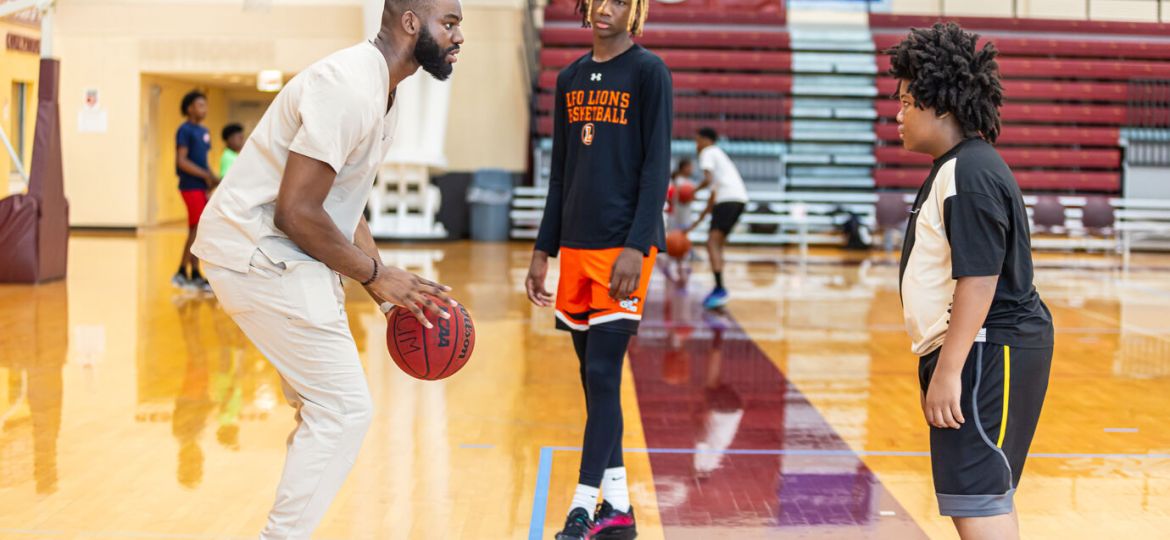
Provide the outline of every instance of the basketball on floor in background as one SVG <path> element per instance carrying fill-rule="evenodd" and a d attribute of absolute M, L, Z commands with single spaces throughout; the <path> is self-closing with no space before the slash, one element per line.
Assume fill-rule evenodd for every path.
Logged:
<path fill-rule="evenodd" d="M 669 256 L 676 259 L 680 259 L 684 257 L 690 252 L 692 245 L 685 230 L 677 229 L 671 231 L 667 234 L 666 241 L 667 252 Z"/>

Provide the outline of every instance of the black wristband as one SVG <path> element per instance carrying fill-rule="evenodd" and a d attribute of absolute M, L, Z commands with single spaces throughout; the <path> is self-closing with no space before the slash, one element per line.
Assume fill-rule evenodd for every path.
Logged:
<path fill-rule="evenodd" d="M 372 257 L 370 258 L 373 263 L 373 273 L 369 279 L 361 283 L 362 286 L 367 286 L 374 282 L 378 276 L 378 264 L 377 260 Z"/>

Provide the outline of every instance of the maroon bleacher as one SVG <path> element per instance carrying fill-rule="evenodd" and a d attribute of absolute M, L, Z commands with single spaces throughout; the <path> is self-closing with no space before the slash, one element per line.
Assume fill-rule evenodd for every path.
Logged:
<path fill-rule="evenodd" d="M 786 116 L 788 104 L 784 98 L 750 98 L 728 97 L 690 96 L 684 95 L 675 98 L 673 103 L 675 114 L 750 114 L 773 118 Z M 537 110 L 543 114 L 551 114 L 555 97 L 551 94 L 540 94 L 537 99 Z"/>
<path fill-rule="evenodd" d="M 1035 34 L 1058 33 L 1075 35 L 1092 34 L 1100 34 L 1112 36 L 1144 36 L 1163 37 L 1170 36 L 1170 23 L 1041 19 L 1033 18 L 981 17 L 943 17 L 927 15 L 897 15 L 873 13 L 869 15 L 870 27 L 883 29 L 927 27 L 937 22 L 953 21 L 968 29 L 983 33 L 998 31 Z"/>
<path fill-rule="evenodd" d="M 673 71 L 707 71 L 738 72 L 772 72 L 791 73 L 793 55 L 789 52 L 767 51 L 729 51 L 690 49 L 662 49 L 655 52 L 667 65 Z M 581 57 L 583 53 L 578 49 L 546 48 L 540 54 L 541 65 L 547 69 L 559 70 Z"/>
<path fill-rule="evenodd" d="M 635 41 L 647 47 L 691 47 L 702 46 L 708 49 L 790 50 L 790 35 L 781 27 L 765 30 L 746 30 L 710 28 L 653 27 L 649 21 L 648 26 L 642 36 L 637 37 Z M 547 48 L 558 47 L 571 47 L 583 54 L 592 44 L 592 35 L 590 29 L 562 26 L 551 26 L 543 29 L 540 33 L 542 45 Z"/>
<path fill-rule="evenodd" d="M 785 140 L 789 138 L 788 124 L 785 119 L 788 108 L 787 101 L 782 98 L 753 98 L 682 95 L 675 98 L 674 107 L 676 118 L 673 124 L 673 132 L 676 138 L 690 138 L 700 127 L 709 126 L 732 137 L 743 139 L 774 140 Z M 540 136 L 550 136 L 552 132 L 551 112 L 553 108 L 554 97 L 551 93 L 539 95 L 537 100 L 538 122 L 537 129 Z M 721 118 L 723 115 L 753 115 L 751 120 Z"/>
<path fill-rule="evenodd" d="M 1170 78 L 1170 63 L 1129 60 L 1124 61 L 1112 60 L 1060 60 L 1004 57 L 999 60 L 1000 71 L 1004 76 L 1013 78 L 1038 77 L 1121 80 L 1127 80 L 1135 78 Z"/>
<path fill-rule="evenodd" d="M 655 23 L 739 25 L 746 24 L 782 26 L 786 23 L 786 11 L 783 0 L 690 0 L 678 4 L 653 2 L 647 21 L 648 27 Z M 580 23 L 582 16 L 576 10 L 576 1 L 553 0 L 544 10 L 545 21 Z"/>
<path fill-rule="evenodd" d="M 1128 85 L 1123 82 L 1040 81 L 1010 79 L 1003 81 L 1005 94 L 1009 101 L 1040 101 L 1044 102 L 1061 101 L 1086 101 L 1124 103 L 1129 99 Z M 882 76 L 877 80 L 877 87 L 880 96 L 892 96 L 897 88 L 897 82 L 891 78 Z"/>
<path fill-rule="evenodd" d="M 1170 43 L 1144 40 L 1113 40 L 1096 38 L 1092 40 L 1078 40 L 1074 37 L 1049 38 L 1041 37 L 1036 38 L 1020 37 L 1009 35 L 983 35 L 980 44 L 993 40 L 997 49 L 1004 55 L 1071 58 L 1099 58 L 1108 60 L 1120 58 L 1141 59 L 1170 59 Z M 874 43 L 878 51 L 884 50 L 900 42 L 908 32 L 909 27 L 897 31 L 875 27 Z"/>
<path fill-rule="evenodd" d="M 1025 103 L 1011 102 L 1004 104 L 1001 110 L 1001 119 L 1006 123 L 1054 125 L 1065 125 L 1070 124 L 1118 126 L 1126 121 L 1127 107 L 1119 105 L 1070 104 Z M 883 99 L 875 103 L 879 118 L 893 121 L 899 110 L 900 104 L 890 99 Z"/>
<path fill-rule="evenodd" d="M 1002 77 L 1010 79 L 1023 78 L 1046 78 L 1104 80 L 1128 80 L 1136 78 L 1170 78 L 1170 62 L 1158 62 L 1114 59 L 1110 60 L 1077 60 L 1037 58 L 1020 58 L 1007 56 L 1006 52 L 997 60 Z M 878 56 L 878 68 L 881 73 L 887 71 L 890 66 L 889 56 Z M 1170 58 L 1170 48 L 1167 48 L 1167 58 Z"/>
<path fill-rule="evenodd" d="M 698 118 L 676 117 L 673 123 L 673 137 L 683 139 L 692 137 L 698 129 L 705 126 L 714 128 L 720 133 L 736 139 L 761 140 L 786 140 L 790 138 L 790 125 L 782 119 L 768 120 L 734 120 L 715 118 Z M 537 131 L 540 136 L 547 137 L 552 136 L 553 122 L 551 115 L 542 115 L 537 117 Z"/>
<path fill-rule="evenodd" d="M 781 140 L 788 138 L 787 100 L 792 88 L 790 38 L 784 26 L 783 2 L 776 0 L 707 0 L 703 2 L 688 1 L 685 5 L 654 3 L 645 33 L 635 41 L 654 50 L 671 68 L 675 93 L 675 137 L 689 138 L 698 127 L 709 125 L 732 137 L 744 139 Z M 540 33 L 543 46 L 540 56 L 541 69 L 535 106 L 537 136 L 550 136 L 552 127 L 551 114 L 557 72 L 586 53 L 592 41 L 591 32 L 576 24 L 581 18 L 573 9 L 574 2 L 557 1 L 545 9 L 545 20 L 550 23 Z M 728 97 L 725 93 L 747 94 L 751 97 Z M 745 22 L 759 25 L 752 29 L 743 29 Z"/>
<path fill-rule="evenodd" d="M 1118 170 L 1121 163 L 1120 150 L 1099 148 L 1089 149 L 1081 149 L 1075 152 L 1059 149 L 1013 148 L 1006 147 L 998 149 L 1000 155 L 1014 169 L 1051 168 L 1068 168 Z M 896 146 L 886 146 L 875 149 L 875 156 L 880 163 L 892 165 L 929 167 L 932 161 L 931 157 L 925 154 L 910 152 Z"/>
<path fill-rule="evenodd" d="M 690 0 L 681 4 L 653 3 L 644 34 L 634 39 L 660 56 L 671 70 L 675 95 L 674 136 L 689 139 L 699 127 L 708 125 L 733 138 L 753 140 L 784 140 L 789 138 L 788 101 L 792 88 L 792 58 L 789 34 L 784 26 L 784 2 L 780 0 Z M 545 10 L 546 27 L 540 31 L 542 49 L 539 57 L 540 71 L 534 106 L 536 134 L 543 137 L 551 136 L 553 96 L 558 71 L 587 53 L 592 43 L 592 31 L 581 27 L 574 1 L 554 0 Z"/>
<path fill-rule="evenodd" d="M 1129 104 L 1134 100 L 1131 79 L 1170 79 L 1170 24 L 965 17 L 957 21 L 996 43 L 1005 92 L 1002 130 L 998 145 L 1024 188 L 1036 190 L 1117 192 L 1120 188 L 1122 153 L 1120 146 L 1121 128 L 1132 122 Z M 712 125 L 734 139 L 790 141 L 790 108 L 794 77 L 791 44 L 781 0 L 690 0 L 680 4 L 654 3 L 645 32 L 636 41 L 653 49 L 671 68 L 675 93 L 674 136 L 688 138 L 700 125 Z M 557 71 L 586 53 L 592 40 L 590 30 L 582 28 L 572 0 L 554 0 L 545 10 L 537 94 L 533 103 L 537 136 L 551 136 L 553 99 Z M 889 97 L 897 86 L 887 75 L 877 76 L 875 182 L 878 187 L 916 187 L 923 179 L 930 160 L 901 151 L 895 121 L 899 103 Z M 885 73 L 890 61 L 880 52 L 904 38 L 909 28 L 929 26 L 939 17 L 870 15 L 879 71 Z"/>
<path fill-rule="evenodd" d="M 1023 190 L 1056 191 L 1116 192 L 1120 190 L 1121 182 L 1120 172 L 1083 172 L 1015 170 L 1014 175 Z M 918 189 L 929 174 L 929 168 L 881 168 L 874 171 L 875 184 L 879 188 Z"/>
<path fill-rule="evenodd" d="M 1116 147 L 1120 136 L 1120 129 L 1116 127 L 1094 127 L 1090 128 L 1043 126 L 1009 125 L 1002 132 L 997 142 L 998 146 L 1066 146 L 1099 147 Z M 895 143 L 899 141 L 897 125 L 892 123 L 877 124 L 876 133 L 880 141 Z"/>
<path fill-rule="evenodd" d="M 792 77 L 788 75 L 755 75 L 747 76 L 712 73 L 696 73 L 674 72 L 672 76 L 674 88 L 677 94 L 680 90 L 696 92 L 705 91 L 751 92 L 770 93 L 781 95 L 790 93 L 792 86 Z M 550 92 L 555 89 L 557 71 L 547 70 L 541 72 L 539 79 L 539 89 Z"/>
<path fill-rule="evenodd" d="M 1130 118 L 1129 103 L 1134 98 L 1129 81 L 1143 79 L 1170 79 L 1170 24 L 972 17 L 947 18 L 995 43 L 1000 53 L 998 60 L 1006 102 L 1001 110 L 1002 132 L 998 145 L 1006 161 L 1012 166 L 1022 187 L 1033 190 L 1119 192 L 1121 183 L 1122 153 L 1120 146 L 1121 130 Z M 882 74 L 876 83 L 881 97 L 874 103 L 880 117 L 874 128 L 877 139 L 875 185 L 885 188 L 917 187 L 927 174 L 930 160 L 900 149 L 895 118 L 900 105 L 888 97 L 896 91 L 896 81 Z M 888 71 L 889 58 L 880 52 L 903 40 L 910 27 L 926 27 L 941 19 L 933 16 L 896 16 L 875 14 L 870 16 L 880 73 Z"/>

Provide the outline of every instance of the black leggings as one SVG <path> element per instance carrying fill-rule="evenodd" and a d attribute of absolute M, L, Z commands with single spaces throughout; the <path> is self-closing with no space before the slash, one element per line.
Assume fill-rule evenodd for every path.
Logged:
<path fill-rule="evenodd" d="M 583 332 L 571 332 L 574 345 L 579 361 L 581 379 L 586 398 L 587 418 L 578 483 L 594 487 L 600 487 L 605 469 L 623 466 L 622 446 L 623 422 L 620 391 L 623 361 L 630 338 L 629 334 L 594 329 Z"/>

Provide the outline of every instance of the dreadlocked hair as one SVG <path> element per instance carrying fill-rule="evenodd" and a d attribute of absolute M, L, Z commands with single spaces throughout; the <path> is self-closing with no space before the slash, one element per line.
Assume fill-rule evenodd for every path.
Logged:
<path fill-rule="evenodd" d="M 890 75 L 897 79 L 909 81 L 908 91 L 915 99 L 919 108 L 933 108 L 939 116 L 950 112 L 954 115 L 965 137 L 980 137 L 993 144 L 1001 133 L 1000 108 L 1003 102 L 1003 92 L 996 58 L 998 51 L 990 41 L 980 49 L 976 46 L 980 35 L 964 31 L 958 24 L 951 23 L 935 23 L 931 29 L 914 28 L 901 43 L 883 52 L 891 57 Z"/>
<path fill-rule="evenodd" d="M 627 25 L 627 30 L 631 35 L 636 36 L 642 35 L 644 27 L 648 14 L 650 0 L 628 0 L 631 4 L 632 13 Z M 588 28 L 592 26 L 589 19 L 594 0 L 577 0 L 577 11 L 582 17 L 582 27 Z M 600 0 L 603 1 L 613 1 L 611 0 Z"/>

